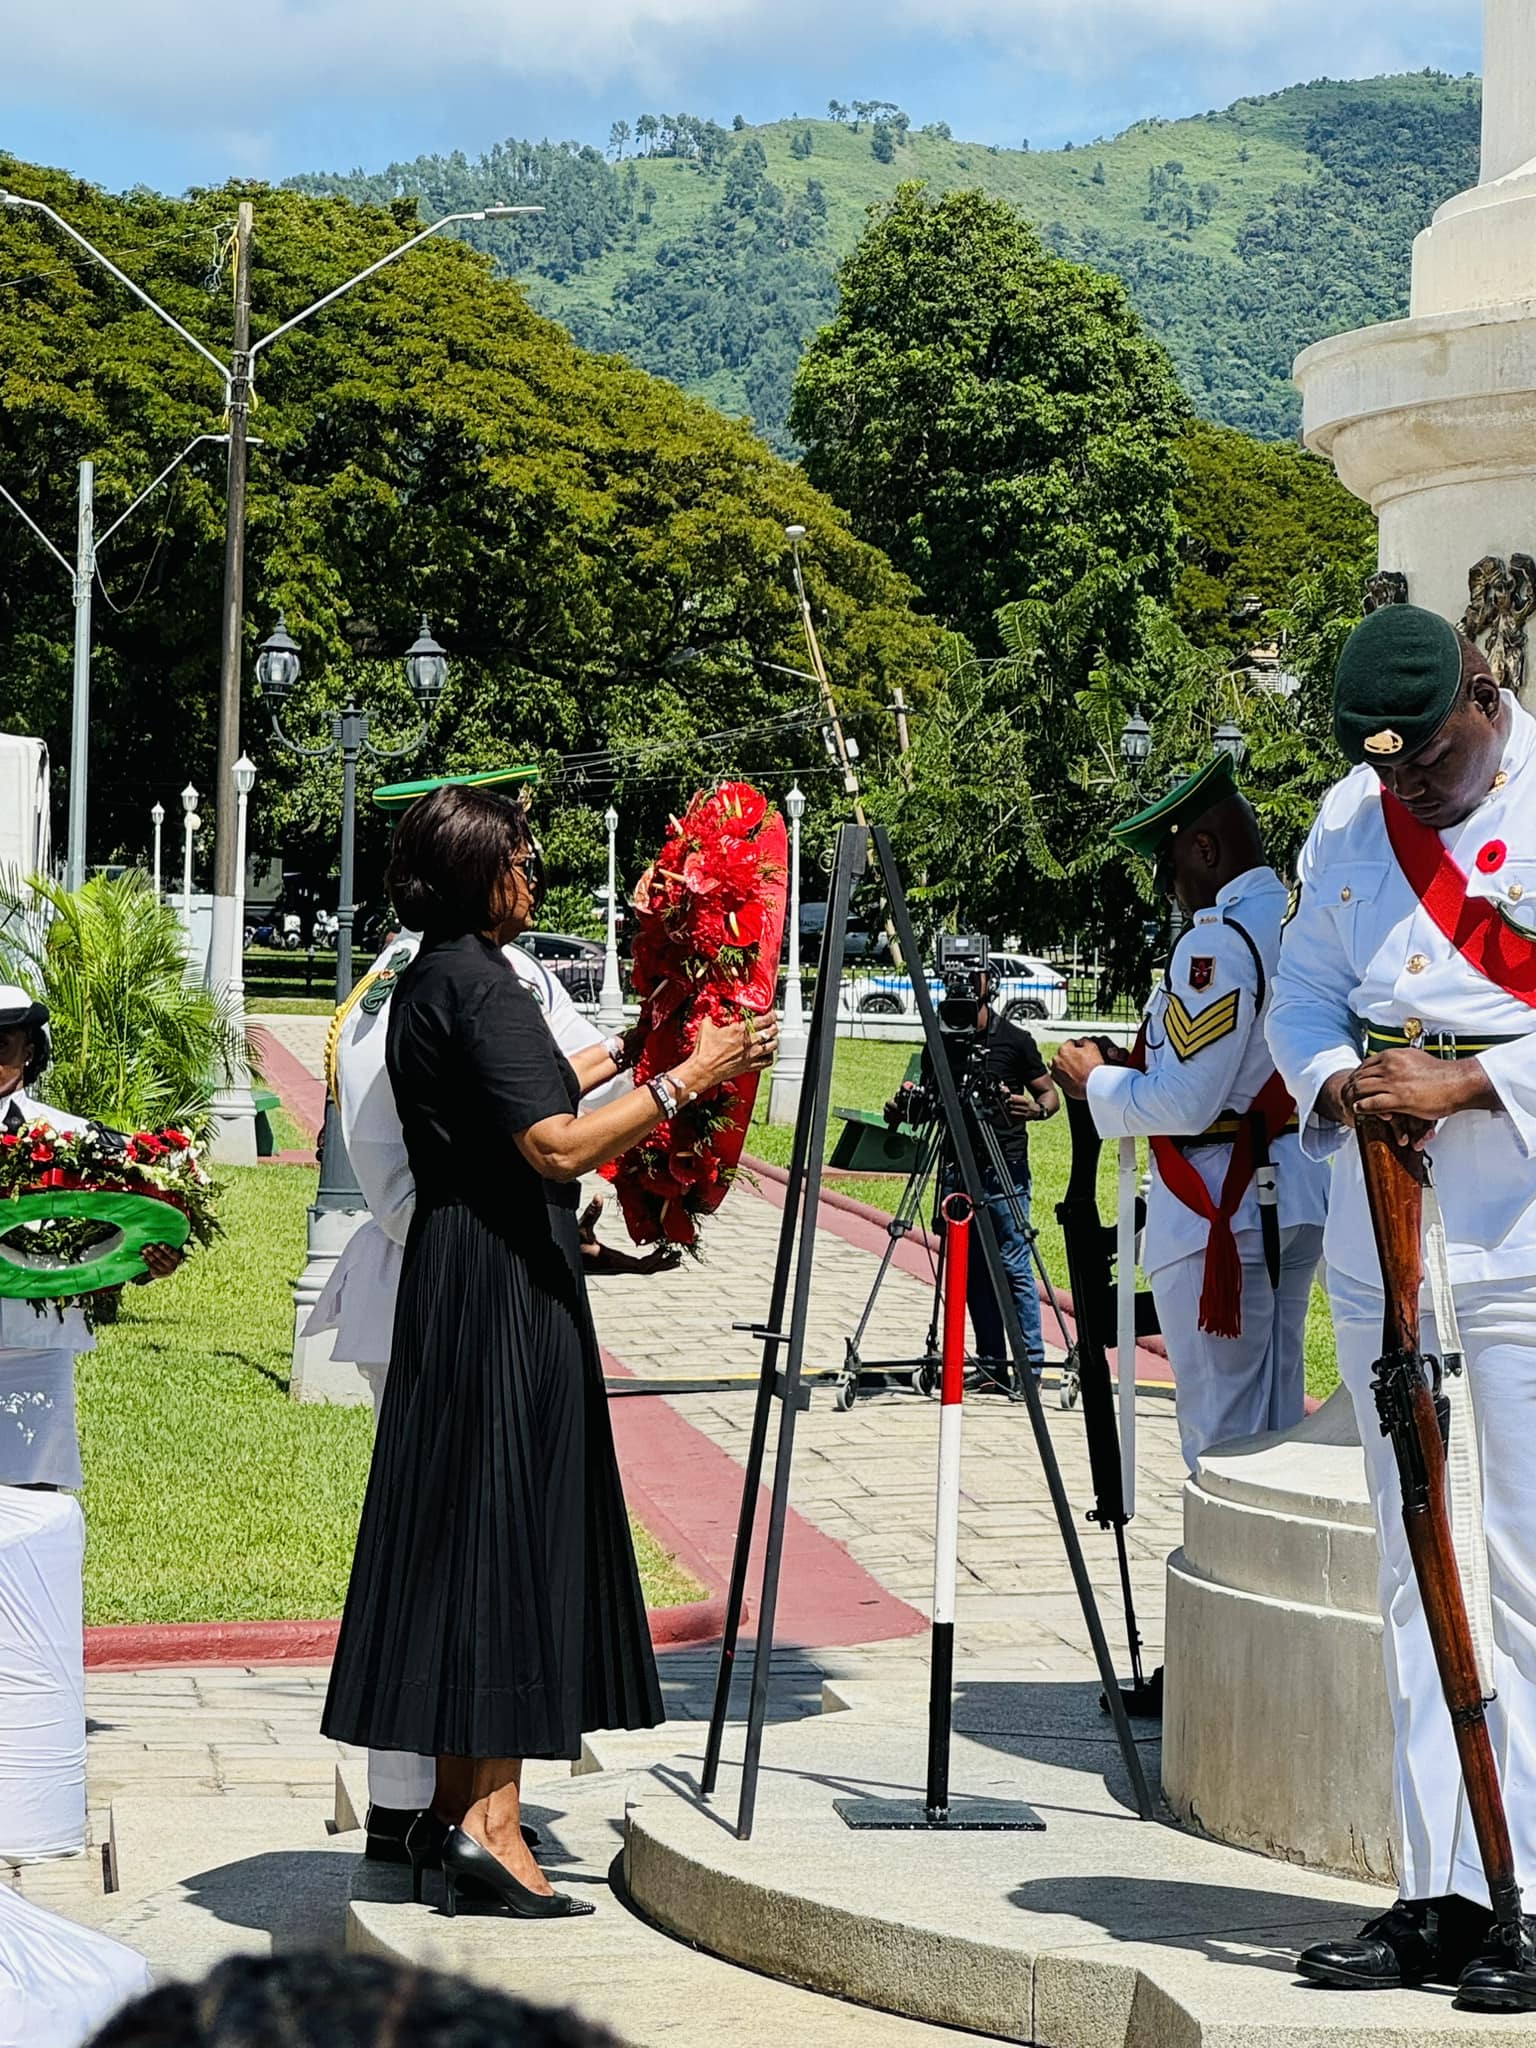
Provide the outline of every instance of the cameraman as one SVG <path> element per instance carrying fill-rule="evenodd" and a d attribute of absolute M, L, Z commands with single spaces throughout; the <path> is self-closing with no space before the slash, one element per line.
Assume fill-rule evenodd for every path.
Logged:
<path fill-rule="evenodd" d="M 980 1065 L 978 1097 L 982 1114 L 995 1132 L 1011 1181 L 1005 1190 L 984 1154 L 978 1161 L 1004 1264 L 1009 1272 L 1031 1370 L 1038 1379 L 1045 1363 L 1040 1306 L 1028 1234 L 1031 1186 L 1027 1126 L 1056 1115 L 1061 1102 L 1032 1034 L 998 1015 L 991 1005 L 997 989 L 997 972 L 988 968 L 976 1023 L 976 1045 L 969 1057 Z M 1009 1392 L 1009 1357 L 1001 1312 L 980 1247 L 973 1247 L 967 1297 L 977 1347 L 977 1369 L 971 1384 L 978 1391 Z M 931 1092 L 933 1078 L 929 1054 L 924 1051 L 919 1088 Z M 887 1105 L 888 1121 L 903 1113 L 900 1094 Z M 945 1192 L 957 1182 L 953 1165 L 945 1170 Z"/>

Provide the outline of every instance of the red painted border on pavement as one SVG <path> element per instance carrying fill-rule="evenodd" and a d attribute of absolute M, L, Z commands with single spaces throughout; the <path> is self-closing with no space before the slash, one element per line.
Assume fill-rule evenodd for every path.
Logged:
<path fill-rule="evenodd" d="M 820 1225 L 845 1241 L 880 1257 L 889 1243 L 888 1213 L 824 1185 L 820 1199 Z M 893 1263 L 901 1270 L 931 1285 L 938 1240 L 926 1228 L 916 1227 L 896 1245 Z M 1172 1371 L 1162 1338 L 1154 1336 L 1137 1344 L 1137 1381 L 1165 1388 L 1172 1384 Z M 762 1181 L 761 1195 L 782 1211 L 788 1184 L 787 1169 L 751 1155 L 744 1155 L 740 1165 Z M 1064 1351 L 1076 1341 L 1073 1301 L 1068 1289 L 1059 1286 L 1056 1290 L 1066 1327 L 1057 1322 L 1041 1289 L 1043 1332 L 1049 1342 L 1053 1327 Z M 1116 1353 L 1110 1346 L 1109 1359 L 1113 1370 Z"/>
<path fill-rule="evenodd" d="M 258 1063 L 263 1077 L 278 1094 L 285 1110 L 310 1137 L 317 1137 L 324 1124 L 326 1093 L 323 1081 L 310 1073 L 270 1029 L 257 1025 L 251 1032 L 257 1043 Z"/>
<path fill-rule="evenodd" d="M 95 1626 L 85 1629 L 85 1669 L 92 1671 L 129 1671 L 163 1666 L 208 1665 L 239 1666 L 273 1663 L 330 1663 L 334 1657 L 340 1619 L 304 1621 L 259 1621 L 224 1623 Z M 724 1627 L 725 1599 L 717 1595 L 703 1601 L 647 1611 L 651 1640 L 657 1650 L 701 1645 L 718 1640 Z"/>
<path fill-rule="evenodd" d="M 743 1467 L 659 1395 L 615 1400 L 609 1410 L 627 1498 L 640 1522 L 702 1582 L 718 1587 L 728 1585 L 743 1486 Z M 839 1545 L 791 1508 L 787 1514 L 775 1642 L 815 1648 L 845 1646 L 910 1637 L 928 1630 L 927 1618 L 891 1593 Z M 768 1493 L 760 1488 L 748 1580 L 748 1594 L 759 1584 L 768 1522 Z M 633 1377 L 620 1360 L 604 1349 L 604 1371 L 616 1377 Z"/>

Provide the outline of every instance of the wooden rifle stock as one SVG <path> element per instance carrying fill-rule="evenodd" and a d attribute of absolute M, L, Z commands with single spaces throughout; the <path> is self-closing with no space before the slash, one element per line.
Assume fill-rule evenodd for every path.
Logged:
<path fill-rule="evenodd" d="M 1391 1439 L 1399 1470 L 1405 1531 L 1445 1699 L 1495 1918 L 1518 1952 L 1522 1907 L 1507 1819 L 1486 1714 L 1486 1706 L 1453 1543 L 1446 1484 L 1446 1449 L 1439 1395 L 1439 1364 L 1421 1353 L 1419 1304 L 1423 1275 L 1421 1235 L 1425 1164 L 1417 1148 L 1398 1145 L 1387 1122 L 1363 1116 L 1356 1121 L 1367 1195 L 1385 1291 L 1383 1353 L 1374 1370 L 1373 1390 L 1383 1433 Z"/>

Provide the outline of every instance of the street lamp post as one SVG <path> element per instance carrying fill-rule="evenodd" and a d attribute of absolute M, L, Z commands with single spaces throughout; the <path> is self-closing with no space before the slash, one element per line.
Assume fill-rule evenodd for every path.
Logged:
<path fill-rule="evenodd" d="M 425 739 L 432 710 L 446 682 L 447 659 L 422 616 L 420 636 L 404 656 L 408 677 L 423 717 L 420 731 L 403 747 L 382 750 L 371 743 L 369 713 L 351 700 L 331 720 L 331 739 L 324 746 L 306 746 L 289 737 L 281 723 L 282 706 L 301 674 L 299 651 L 280 612 L 277 628 L 258 649 L 255 680 L 270 709 L 272 735 L 282 747 L 308 761 L 342 759 L 342 801 L 337 939 L 336 1000 L 338 1008 L 352 992 L 357 768 L 362 756 L 384 762 L 415 752 Z M 354 1369 L 342 1374 L 330 1362 L 330 1335 L 308 1340 L 301 1333 L 338 1257 L 368 1212 L 348 1154 L 337 1102 L 328 1094 L 321 1143 L 321 1178 L 315 1202 L 309 1211 L 307 1262 L 294 1288 L 296 1317 L 290 1394 L 299 1400 L 364 1399 L 367 1393 Z"/>
<path fill-rule="evenodd" d="M 789 951 L 778 1053 L 770 1085 L 769 1124 L 794 1124 L 797 1118 L 807 1054 L 800 958 L 800 833 L 806 798 L 796 784 L 788 793 L 784 802 L 790 825 L 790 854 L 788 924 Z"/>
<path fill-rule="evenodd" d="M 213 941 L 209 955 L 209 981 L 218 980 L 229 957 L 229 932 L 235 920 L 234 768 L 240 746 L 239 711 L 248 422 L 253 395 L 256 360 L 261 351 L 432 236 L 452 225 L 543 213 L 544 207 L 498 205 L 444 215 L 252 343 L 250 339 L 250 249 L 254 213 L 249 201 L 239 204 L 235 234 L 236 286 L 233 352 L 228 366 L 46 202 L 0 188 L 0 207 L 34 210 L 50 220 L 211 365 L 223 383 L 229 447 L 224 594 L 221 609 L 219 702 L 214 827 Z M 247 1087 L 228 1095 L 223 1130 L 227 1156 L 254 1155 L 254 1107 Z"/>
<path fill-rule="evenodd" d="M 78 465 L 76 554 L 72 565 L 23 506 L 1 485 L 0 496 L 15 511 L 70 578 L 73 595 L 74 625 L 65 881 L 70 891 L 79 888 L 85 879 L 89 749 L 92 595 L 100 549 L 203 442 L 225 440 L 224 435 L 199 434 L 100 536 L 95 534 L 94 463 L 86 459 Z"/>
<path fill-rule="evenodd" d="M 611 803 L 606 811 L 604 821 L 608 838 L 607 930 L 604 973 L 596 1021 L 605 1034 L 620 1032 L 624 1029 L 625 1015 L 617 945 L 616 836 L 620 817 Z"/>
<path fill-rule="evenodd" d="M 190 782 L 180 794 L 184 815 L 183 916 L 186 934 L 189 960 L 192 952 L 192 913 L 193 839 L 201 824 L 196 808 L 200 794 Z"/>
<path fill-rule="evenodd" d="M 162 830 L 166 814 L 164 806 L 157 800 L 150 812 L 153 830 L 153 885 L 157 902 L 161 899 L 162 879 Z"/>
<path fill-rule="evenodd" d="M 244 997 L 243 966 L 244 940 L 244 915 L 248 801 L 256 781 L 256 768 L 247 755 L 243 754 L 235 765 L 234 777 L 237 799 L 237 853 L 236 916 L 234 924 L 232 954 L 228 979 L 230 991 L 243 1011 Z"/>

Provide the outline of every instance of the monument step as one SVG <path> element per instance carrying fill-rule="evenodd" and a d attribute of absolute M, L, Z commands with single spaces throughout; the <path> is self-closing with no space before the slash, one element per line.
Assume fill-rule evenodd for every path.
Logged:
<path fill-rule="evenodd" d="M 636 1914 L 613 1879 L 617 1871 L 625 1799 L 647 1780 L 630 1773 L 588 1773 L 540 1787 L 526 1803 L 547 1844 L 542 1861 L 556 1885 L 594 1903 L 594 1914 L 567 1922 L 532 1923 L 464 1909 L 451 1921 L 443 1914 L 441 1878 L 429 1876 L 425 1904 L 411 1904 L 407 1871 L 356 1857 L 347 1927 L 347 1948 L 418 1966 L 448 1970 L 541 2004 L 570 2008 L 613 2031 L 630 2048 L 717 2048 L 720 2041 L 793 2041 L 797 2048 L 937 2048 L 949 2030 L 855 2006 L 740 1969 L 677 1943 Z"/>
<path fill-rule="evenodd" d="M 350 1880 L 363 1837 L 327 1835 L 328 1801 L 267 1794 L 248 1798 L 227 1794 L 183 1798 L 136 1795 L 113 1802 L 109 1843 L 110 1864 L 119 1885 L 99 1925 L 146 1956 L 157 1979 L 197 1978 L 228 1954 L 268 1954 L 291 1948 L 342 1948 Z"/>
<path fill-rule="evenodd" d="M 753 1839 L 734 1838 L 738 1774 L 729 1769 L 707 1808 L 684 1777 L 653 1774 L 638 1786 L 626 1822 L 625 1881 L 637 1909 L 681 1939 L 760 1972 L 911 2018 L 1050 2048 L 1405 2048 L 1464 2042 L 1500 2028 L 1499 2020 L 1451 2011 L 1449 1992 L 1355 1995 L 1301 1987 L 1291 1969 L 1296 1951 L 1320 1938 L 1354 1931 L 1384 1903 L 1381 1889 L 1249 1855 L 1160 1822 L 1139 1822 L 1092 1685 L 989 1685 L 960 1698 L 951 1769 L 952 1797 L 1027 1799 L 1047 1823 L 1044 1833 L 854 1833 L 833 1808 L 843 1795 L 921 1798 L 926 1759 L 926 1718 L 905 1684 L 885 1693 L 874 1684 L 838 1690 L 843 1711 L 767 1730 Z M 1150 1730 L 1140 1748 L 1155 1782 L 1157 1749 Z"/>

